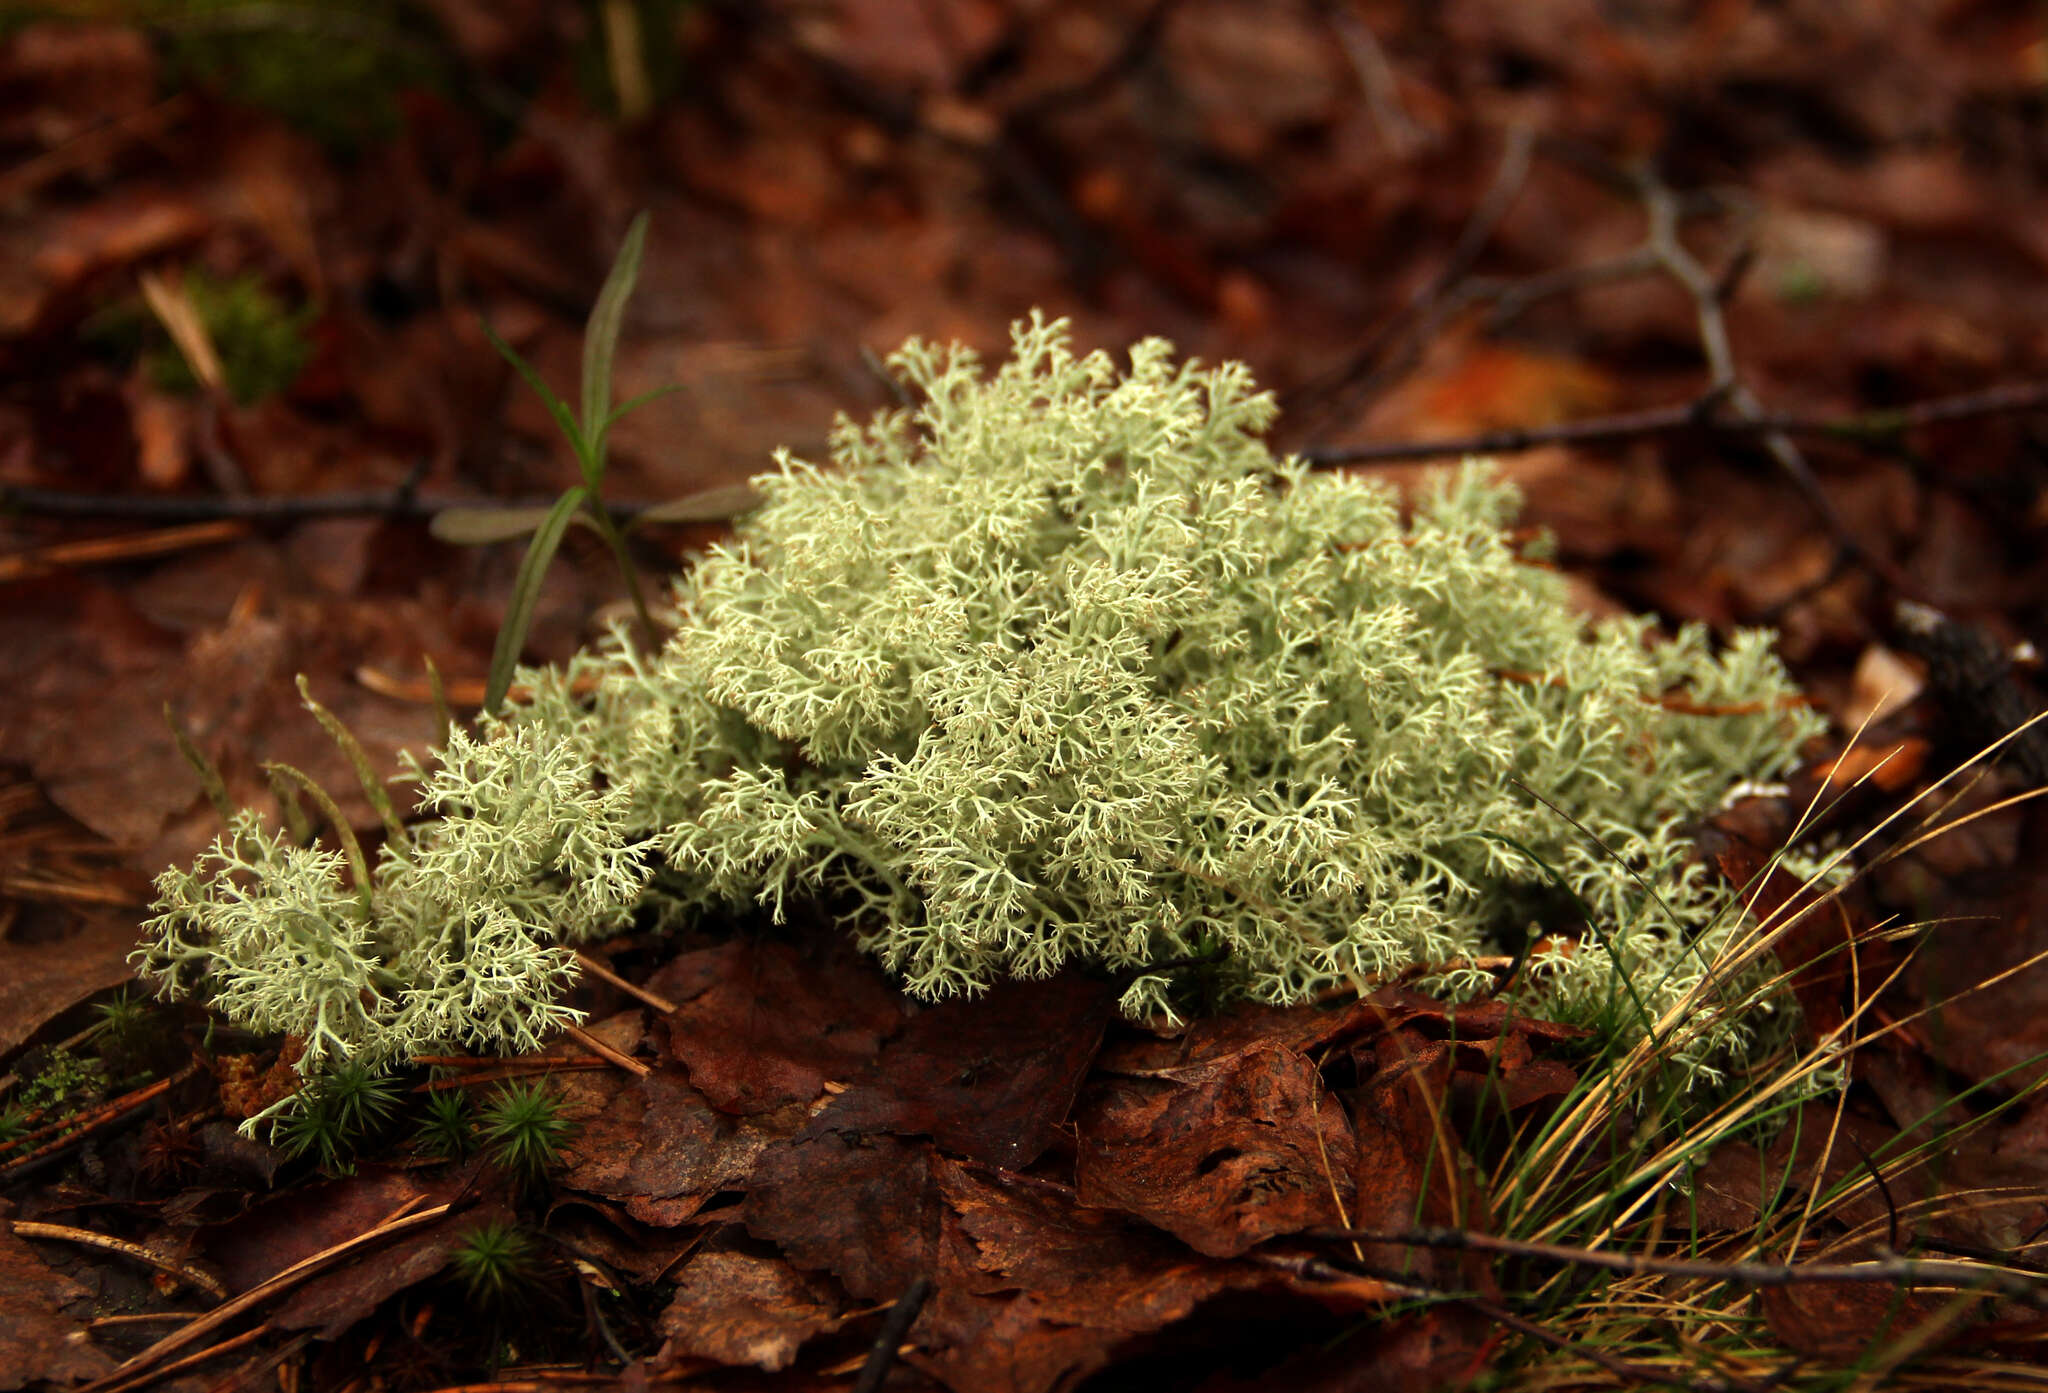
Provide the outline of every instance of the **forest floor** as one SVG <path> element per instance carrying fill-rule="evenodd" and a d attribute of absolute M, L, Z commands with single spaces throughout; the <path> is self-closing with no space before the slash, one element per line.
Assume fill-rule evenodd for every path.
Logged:
<path fill-rule="evenodd" d="M 2038 4 L 1972 0 L 1655 5 L 1581 0 L 817 0 L 367 0 L 300 7 L 50 2 L 0 16 L 0 862 L 0 1387 L 1003 1389 L 2048 1387 L 2048 961 L 2048 739 L 1983 750 L 2043 708 L 2038 652 L 2048 645 L 2048 25 Z M 190 1009 L 147 1006 L 126 965 L 160 869 L 192 860 L 219 823 L 163 719 L 167 704 L 241 804 L 272 807 L 266 760 L 351 789 L 351 766 L 299 703 L 298 674 L 387 770 L 435 734 L 429 660 L 460 710 L 478 704 L 522 547 L 446 545 L 427 526 L 441 507 L 542 504 L 576 477 L 569 447 L 483 334 L 485 320 L 568 395 L 589 310 L 628 222 L 646 209 L 651 232 L 615 367 L 619 397 L 672 386 L 616 428 L 608 497 L 649 505 L 742 483 L 780 446 L 821 460 L 832 421 L 892 404 L 874 361 L 912 335 L 1000 349 L 1033 306 L 1070 318 L 1084 348 L 1162 335 L 1192 356 L 1245 361 L 1283 405 L 1275 446 L 1410 485 L 1472 452 L 1497 457 L 1589 609 L 1778 630 L 1783 657 L 1833 725 L 1789 790 L 1760 790 L 1702 827 L 1701 851 L 1736 884 L 1751 882 L 1816 796 L 1840 845 L 1875 827 L 1852 890 L 1825 901 L 1765 876 L 1808 1034 L 1747 1089 L 1759 1117 L 1784 1071 L 1839 1068 L 1843 1084 L 1767 1127 L 1673 1147 L 1664 1111 L 1608 1091 L 1565 1036 L 1489 1003 L 1452 1011 L 1401 984 L 1318 1008 L 1230 1013 L 1168 1036 L 1116 1019 L 1106 987 L 1074 977 L 920 1009 L 830 934 L 694 934 L 608 943 L 575 997 L 607 1053 L 568 1039 L 537 1060 L 445 1062 L 434 1079 L 488 1130 L 524 1082 L 575 1131 L 524 1179 L 481 1137 L 431 1150 L 424 1074 L 348 1155 L 295 1155 L 234 1130 L 290 1063 Z M 527 653 L 561 660 L 621 610 L 620 576 L 597 540 L 573 533 L 538 602 Z M 721 533 L 714 517 L 637 529 L 633 557 L 651 585 Z"/>

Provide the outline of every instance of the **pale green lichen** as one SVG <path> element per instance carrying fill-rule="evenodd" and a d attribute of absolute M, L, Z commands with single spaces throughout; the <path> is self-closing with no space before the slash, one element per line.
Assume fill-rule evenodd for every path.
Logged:
<path fill-rule="evenodd" d="M 569 944 L 642 920 L 675 923 L 712 909 L 819 897 L 916 996 L 939 998 L 1078 963 L 1132 974 L 1127 1010 L 1168 1007 L 1171 984 L 1147 964 L 1220 953 L 1210 984 L 1278 1003 L 1431 963 L 1452 992 L 1491 982 L 1459 961 L 1516 946 L 1530 926 L 1576 931 L 1553 871 L 1597 921 L 1572 952 L 1540 955 L 1520 993 L 1537 1014 L 1592 1019 L 1625 998 L 1657 1014 L 1687 997 L 1742 917 L 1689 852 L 1682 828 L 1736 780 L 1780 774 L 1814 728 L 1762 634 L 1655 636 L 1646 618 L 1585 623 L 1556 573 L 1528 560 L 1505 531 L 1515 495 L 1468 468 L 1406 515 L 1390 489 L 1273 458 L 1259 437 L 1275 410 L 1241 366 L 1177 366 L 1157 339 L 1134 347 L 1128 370 L 1067 350 L 1063 326 L 1032 320 L 992 377 L 965 351 L 911 343 L 893 360 L 926 404 L 835 431 L 832 471 L 782 457 L 757 511 L 677 583 L 678 627 L 658 654 L 634 653 L 624 635 L 558 669 L 522 673 L 527 698 L 416 770 L 428 816 L 382 853 L 366 918 L 334 855 L 282 846 L 245 816 L 194 871 L 167 873 L 141 965 L 251 1026 L 305 1034 L 313 1066 L 344 1056 L 380 1062 L 453 1044 L 522 1048 L 568 1014 L 557 1002 Z M 1750 1038 L 1748 1011 L 1685 1044 L 1678 1057 L 1699 1070 Z"/>

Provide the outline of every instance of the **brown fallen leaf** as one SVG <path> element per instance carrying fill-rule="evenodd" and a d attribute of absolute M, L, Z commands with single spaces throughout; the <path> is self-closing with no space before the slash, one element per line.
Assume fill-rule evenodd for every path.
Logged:
<path fill-rule="evenodd" d="M 792 1103 L 808 1103 L 819 1096 L 828 1080 L 844 1081 L 861 1072 L 904 1020 L 899 996 L 872 960 L 857 954 L 841 933 L 819 932 L 800 945 L 749 937 L 679 956 L 652 976 L 645 987 L 680 1007 L 662 1020 L 671 1056 L 688 1070 L 691 1084 L 722 1111 L 744 1115 L 771 1112 Z"/>
<path fill-rule="evenodd" d="M 837 1097 L 828 1113 L 832 1129 L 846 1135 L 878 1131 L 930 1136 L 948 1151 L 1014 1170 L 1027 1168 L 1050 1146 L 1072 1107 L 1115 1006 L 1116 991 L 1108 984 L 1068 974 L 1048 981 L 1002 981 L 981 997 L 948 1001 L 921 1011 L 882 1050 L 871 1074 Z"/>
<path fill-rule="evenodd" d="M 40 942 L 0 941 L 0 1055 L 10 1051 L 36 1033 L 43 1025 L 101 991 L 134 978 L 126 959 L 137 939 L 137 921 L 133 913 L 103 912 L 93 914 L 78 932 Z"/>
<path fill-rule="evenodd" d="M 1360 1157 L 1341 1102 L 1325 1091 L 1319 1071 L 1303 1054 L 1280 1047 L 1257 1044 L 1234 1056 L 1184 1067 L 1154 1079 L 1116 1079 L 1091 1093 L 1077 1117 L 1077 1184 L 1081 1203 L 1139 1217 L 1212 1257 L 1234 1257 L 1276 1235 L 1345 1224 Z"/>
<path fill-rule="evenodd" d="M 764 1150 L 801 1130 L 805 1117 L 801 1106 L 740 1118 L 715 1110 L 678 1070 L 666 1069 L 640 1079 L 621 1079 L 616 1075 L 584 1076 L 564 1094 L 616 1084 L 601 1107 L 568 1113 L 581 1118 L 574 1154 L 560 1179 L 565 1186 L 620 1202 L 634 1220 L 659 1227 L 670 1227 L 690 1219 L 715 1193 L 738 1188 L 756 1166 Z"/>
<path fill-rule="evenodd" d="M 479 1176 L 479 1163 L 429 1173 L 365 1166 L 352 1175 L 292 1189 L 229 1223 L 205 1243 L 207 1255 L 220 1265 L 232 1289 L 243 1293 L 296 1263 L 379 1226 L 401 1213 L 454 1202 L 470 1191 Z M 441 1270 L 466 1231 L 489 1218 L 510 1219 L 502 1198 L 488 1197 L 480 1206 L 426 1225 L 358 1259 L 308 1279 L 269 1319 L 282 1329 L 317 1329 L 323 1339 L 334 1339 L 395 1294 L 428 1279 Z"/>
<path fill-rule="evenodd" d="M 1084 1207 L 1059 1187 L 1035 1184 L 996 1169 L 940 1159 L 933 1165 L 944 1210 L 935 1292 L 911 1335 L 919 1350 L 913 1361 L 964 1393 L 1039 1393 L 1073 1386 L 1141 1339 L 1192 1316 L 1204 1302 L 1227 1292 L 1289 1294 L 1289 1278 L 1269 1267 L 1199 1258 L 1171 1240 L 1109 1211 Z"/>
<path fill-rule="evenodd" d="M 1758 1296 L 1758 1307 L 1770 1331 L 1787 1349 L 1834 1364 L 1848 1363 L 1898 1341 L 1924 1341 L 1935 1350 L 1952 1339 L 1973 1316 L 1978 1300 L 1949 1293 L 1924 1293 L 1876 1283 L 1815 1282 L 1765 1288 Z"/>
<path fill-rule="evenodd" d="M 675 1294 L 659 1319 L 658 1330 L 671 1341 L 670 1355 L 705 1358 L 727 1365 L 746 1365 L 773 1372 L 788 1368 L 805 1341 L 839 1325 L 845 1303 L 830 1283 L 799 1271 L 780 1257 L 728 1250 L 698 1252 L 678 1273 Z"/>
<path fill-rule="evenodd" d="M 61 1308 L 91 1299 L 86 1287 L 47 1266 L 32 1245 L 15 1236 L 6 1218 L 12 1206 L 0 1206 L 0 1391 L 36 1385 L 77 1383 L 105 1375 L 115 1363 L 90 1342 L 85 1327 Z"/>
<path fill-rule="evenodd" d="M 882 1136 L 850 1140 L 827 1131 L 766 1149 L 748 1183 L 743 1212 L 748 1233 L 777 1246 L 800 1268 L 831 1271 L 853 1296 L 872 1301 L 894 1301 L 917 1278 L 933 1271 L 939 1235 L 940 1203 L 931 1171 L 935 1160 L 929 1144 Z"/>
<path fill-rule="evenodd" d="M 1485 1231 L 1490 1227 L 1489 1206 L 1447 1115 L 1447 1093 L 1457 1065 L 1457 1048 L 1448 1042 L 1430 1040 L 1404 1027 L 1376 1041 L 1373 1058 L 1376 1068 L 1360 1085 L 1343 1094 L 1356 1138 L 1357 1166 L 1349 1222 L 1358 1229 L 1396 1231 L 1421 1223 Z M 1369 1244 L 1362 1245 L 1360 1256 L 1375 1272 L 1414 1275 L 1425 1283 L 1491 1294 L 1495 1286 L 1489 1264 L 1478 1255 Z"/>

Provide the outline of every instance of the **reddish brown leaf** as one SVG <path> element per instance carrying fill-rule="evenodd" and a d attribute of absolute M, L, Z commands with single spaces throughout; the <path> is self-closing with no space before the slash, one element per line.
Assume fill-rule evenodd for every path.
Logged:
<path fill-rule="evenodd" d="M 704 1243 L 704 1233 L 692 1227 L 665 1229 L 637 1222 L 619 1205 L 565 1193 L 552 1204 L 548 1220 L 549 1234 L 560 1239 L 568 1250 L 635 1282 L 650 1283 L 669 1274 L 686 1255 Z"/>
<path fill-rule="evenodd" d="M 78 932 L 40 942 L 0 941 L 0 1054 L 13 1050 L 49 1021 L 99 991 L 133 979 L 125 958 L 135 945 L 138 931 L 134 913 L 93 914 Z"/>
<path fill-rule="evenodd" d="M 1937 1349 L 1955 1335 L 1967 1310 L 1957 1310 L 1957 1298 L 1950 1294 L 1923 1294 L 1880 1283 L 1821 1282 L 1767 1288 L 1759 1293 L 1758 1305 L 1771 1332 L 1786 1347 L 1809 1357 L 1837 1363 L 1851 1362 L 1876 1347 L 1903 1340 L 1929 1339 L 1930 1347 Z"/>
<path fill-rule="evenodd" d="M 1766 1184 L 1775 1189 L 1775 1178 L 1758 1149 L 1746 1142 L 1730 1141 L 1720 1144 L 1694 1172 L 1689 1209 L 1679 1211 L 1682 1219 L 1704 1231 L 1753 1232 L 1760 1217 Z"/>
<path fill-rule="evenodd" d="M 114 193 L 101 200 L 30 223 L 10 223 L 0 230 L 0 363 L 15 358 L 14 341 L 46 333 L 89 309 L 88 294 L 95 282 L 145 259 L 197 240 L 212 226 L 211 218 L 187 196 L 141 186 Z"/>
<path fill-rule="evenodd" d="M 1427 1041 L 1405 1028 L 1377 1042 L 1377 1072 L 1346 1098 L 1356 1137 L 1357 1168 L 1350 1206 L 1351 1226 L 1374 1231 L 1401 1231 L 1419 1223 L 1485 1230 L 1489 1222 L 1485 1196 L 1471 1179 L 1471 1168 L 1446 1115 L 1446 1093 L 1456 1056 L 1448 1043 Z M 1479 1256 L 1366 1244 L 1362 1253 L 1377 1272 L 1418 1274 L 1425 1280 L 1484 1291 L 1493 1289 L 1488 1266 Z"/>
<path fill-rule="evenodd" d="M 846 1081 L 860 1072 L 903 1023 L 899 997 L 871 960 L 856 954 L 842 935 L 822 931 L 800 945 L 749 938 L 683 955 L 659 970 L 646 986 L 680 1007 L 664 1020 L 672 1056 L 687 1069 L 693 1086 L 722 1111 L 750 1115 L 816 1099 L 828 1080 Z"/>
<path fill-rule="evenodd" d="M 1078 1119 L 1077 1182 L 1082 1203 L 1137 1215 L 1210 1256 L 1233 1257 L 1276 1235 L 1342 1223 L 1360 1157 L 1339 1103 L 1325 1093 L 1316 1066 L 1295 1050 L 1257 1044 L 1234 1056 L 1163 1072 L 1154 1079 L 1115 1079 L 1086 1099 Z"/>
<path fill-rule="evenodd" d="M 206 1242 L 208 1257 L 219 1265 L 230 1290 L 242 1292 L 299 1261 L 377 1227 L 403 1207 L 421 1208 L 450 1198 L 461 1186 L 450 1188 L 445 1179 L 431 1182 L 418 1173 L 366 1166 L 354 1174 L 334 1180 L 305 1185 L 266 1201 Z"/>
<path fill-rule="evenodd" d="M 89 1342 L 84 1326 L 61 1309 L 87 1299 L 91 1294 L 77 1282 L 48 1267 L 30 1244 L 15 1236 L 6 1215 L 0 1213 L 0 1389 L 10 1390 L 41 1383 L 73 1384 L 109 1373 L 114 1362 Z"/>
<path fill-rule="evenodd" d="M 1246 1002 L 1198 1019 L 1172 1035 L 1149 1034 L 1117 1040 L 1105 1048 L 1097 1066 L 1105 1072 L 1142 1075 L 1227 1058 L 1257 1045 L 1268 1045 L 1320 1057 L 1330 1048 L 1364 1038 L 1408 1020 L 1419 1011 L 1442 1010 L 1438 1004 L 1416 993 L 1392 987 L 1364 997 L 1283 1007 Z"/>
<path fill-rule="evenodd" d="M 776 1245 L 799 1267 L 831 1271 L 854 1296 L 869 1300 L 896 1300 L 915 1278 L 931 1274 L 938 1237 L 939 1203 L 931 1172 L 931 1146 L 884 1135 L 853 1140 L 823 1131 L 765 1151 L 748 1185 L 744 1211 L 748 1232 Z"/>
<path fill-rule="evenodd" d="M 1034 1184 L 994 1171 L 941 1159 L 933 1166 L 945 1207 L 936 1292 L 912 1336 L 928 1352 L 919 1360 L 954 1388 L 982 1393 L 1037 1393 L 1071 1386 L 1109 1362 L 1119 1347 L 1187 1317 L 1204 1301 L 1225 1291 L 1283 1287 L 1286 1281 L 1270 1269 L 1195 1259 L 1173 1242 L 1106 1211 L 1084 1208 L 1057 1187 Z"/>
<path fill-rule="evenodd" d="M 1114 1008 L 1116 991 L 1106 984 L 1070 975 L 1048 981 L 1002 982 L 981 997 L 950 1001 L 918 1013 L 882 1051 L 872 1076 L 836 1099 L 820 1123 L 846 1135 L 880 1131 L 928 1135 L 948 1150 L 1015 1171 L 1031 1165 L 1051 1143 L 1070 1110 Z"/>
<path fill-rule="evenodd" d="M 626 1081 L 603 1105 L 583 1117 L 571 1162 L 561 1179 L 572 1188 L 623 1202 L 626 1212 L 639 1221 L 665 1228 L 685 1221 L 718 1191 L 737 1188 L 754 1168 L 764 1148 L 800 1130 L 804 1119 L 800 1107 L 740 1119 L 717 1111 L 675 1071 L 659 1071 L 647 1077 Z"/>
<path fill-rule="evenodd" d="M 408 1233 L 339 1268 L 313 1278 L 295 1292 L 269 1319 L 283 1329 L 314 1329 L 326 1341 L 338 1337 L 393 1296 L 440 1273 L 469 1234 L 485 1224 L 513 1224 L 513 1212 L 502 1200 L 491 1200 Z M 430 1203 L 448 1202 L 462 1192 L 458 1185 L 436 1186 Z"/>
<path fill-rule="evenodd" d="M 674 1297 L 659 1319 L 659 1331 L 672 1341 L 672 1355 L 705 1358 L 727 1365 L 749 1365 L 772 1372 L 789 1367 L 805 1340 L 837 1326 L 844 1304 L 828 1283 L 800 1272 L 782 1258 L 721 1249 L 697 1254 L 680 1272 Z"/>
<path fill-rule="evenodd" d="M 480 1167 L 474 1164 L 431 1173 L 365 1166 L 350 1176 L 300 1187 L 263 1203 L 210 1238 L 205 1247 L 233 1290 L 242 1292 L 300 1261 L 374 1229 L 401 1211 L 457 1201 L 474 1187 Z M 270 1319 L 286 1329 L 317 1329 L 323 1339 L 335 1338 L 393 1295 L 439 1273 L 464 1233 L 486 1220 L 509 1220 L 510 1213 L 499 1199 L 489 1201 L 405 1234 L 299 1286 Z"/>

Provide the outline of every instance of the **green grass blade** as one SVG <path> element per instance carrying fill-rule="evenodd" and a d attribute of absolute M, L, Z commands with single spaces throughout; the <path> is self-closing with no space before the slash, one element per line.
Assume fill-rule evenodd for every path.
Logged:
<path fill-rule="evenodd" d="M 651 644 L 658 642 L 658 633 L 644 598 L 638 574 L 632 563 L 623 534 L 599 502 L 592 497 L 590 507 L 579 515 L 579 520 L 587 521 L 604 539 L 627 586 L 644 634 Z"/>
<path fill-rule="evenodd" d="M 163 705 L 163 715 L 181 754 L 198 776 L 208 799 L 224 826 L 230 825 L 235 815 L 234 805 L 228 794 L 218 766 L 195 744 L 168 701 Z"/>
<path fill-rule="evenodd" d="M 541 399 L 576 453 L 586 478 L 592 470 L 591 445 L 566 403 L 552 391 L 531 365 L 480 317 L 479 324 L 490 343 Z"/>
<path fill-rule="evenodd" d="M 620 420 L 635 410 L 653 400 L 682 390 L 682 384 L 671 383 L 642 392 L 613 409 L 602 418 L 599 430 L 600 439 Z"/>
<path fill-rule="evenodd" d="M 267 774 L 289 780 L 308 796 L 327 818 L 340 843 L 354 880 L 362 919 L 368 921 L 372 914 L 372 880 L 365 856 L 351 824 L 328 791 L 300 769 L 282 762 L 266 762 L 263 766 Z"/>
<path fill-rule="evenodd" d="M 761 494 L 749 484 L 742 483 L 701 490 L 646 507 L 633 515 L 626 525 L 626 530 L 650 523 L 722 522 L 731 520 L 757 507 L 764 501 Z"/>
<path fill-rule="evenodd" d="M 631 223 L 586 325 L 581 386 L 581 419 L 588 432 L 588 453 L 584 455 L 585 483 L 595 493 L 601 484 L 604 461 L 604 442 L 611 421 L 612 365 L 626 305 L 636 282 L 644 250 L 649 215 L 643 211 Z"/>
<path fill-rule="evenodd" d="M 433 515 L 429 523 L 429 533 L 437 540 L 452 545 L 465 546 L 494 544 L 529 535 L 545 520 L 552 506 L 530 508 L 454 507 L 443 509 Z"/>
<path fill-rule="evenodd" d="M 442 675 L 430 654 L 424 654 L 423 659 L 436 716 L 436 733 L 433 746 L 434 750 L 446 750 L 454 724 L 454 720 Z"/>
<path fill-rule="evenodd" d="M 367 753 L 353 733 L 331 710 L 312 697 L 307 677 L 301 672 L 297 677 L 297 688 L 303 703 L 349 761 L 368 800 L 384 825 L 388 837 L 395 843 L 404 841 L 404 828 L 388 790 L 373 768 Z"/>
<path fill-rule="evenodd" d="M 590 495 L 583 486 L 573 486 L 560 497 L 536 531 L 519 568 L 508 609 L 497 638 L 488 679 L 483 710 L 495 716 L 511 684 L 512 675 L 523 647 L 544 576 L 574 513 Z"/>

